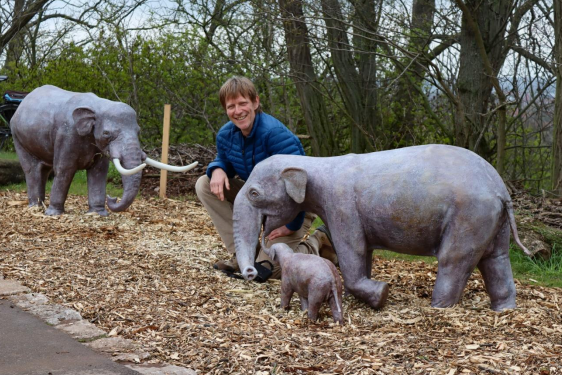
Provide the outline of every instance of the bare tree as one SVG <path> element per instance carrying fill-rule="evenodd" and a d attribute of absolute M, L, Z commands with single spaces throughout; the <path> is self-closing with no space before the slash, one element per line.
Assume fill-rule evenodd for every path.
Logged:
<path fill-rule="evenodd" d="M 46 7 L 53 0 L 37 0 L 29 2 L 26 2 L 22 0 L 13 0 L 15 1 L 2 0 L 2 13 L 0 13 L 0 54 L 1 54 L 10 41 L 20 32 L 36 17 L 38 13 Z"/>
<path fill-rule="evenodd" d="M 393 126 L 401 136 L 397 143 L 398 145 L 411 144 L 415 143 L 416 110 L 419 108 L 425 110 L 422 88 L 422 84 L 428 68 L 428 64 L 431 60 L 430 53 L 430 45 L 433 41 L 432 32 L 434 26 L 435 0 L 414 0 L 412 4 L 411 19 L 408 36 L 407 53 L 403 62 L 396 62 L 399 79 L 393 105 L 395 120 Z"/>
<path fill-rule="evenodd" d="M 562 1 L 554 0 L 554 20 L 555 42 L 555 50 L 554 67 L 556 78 L 555 111 L 553 121 L 554 132 L 552 148 L 552 188 L 558 196 L 562 196 Z"/>
<path fill-rule="evenodd" d="M 303 110 L 309 134 L 312 138 L 312 146 L 315 156 L 330 156 L 339 154 L 337 143 L 327 116 L 328 112 L 322 95 L 322 91 L 315 72 L 310 49 L 308 30 L 304 17 L 301 0 L 279 0 L 279 5 L 283 19 L 288 58 L 291 68 L 291 74 L 297 88 L 301 105 Z"/>

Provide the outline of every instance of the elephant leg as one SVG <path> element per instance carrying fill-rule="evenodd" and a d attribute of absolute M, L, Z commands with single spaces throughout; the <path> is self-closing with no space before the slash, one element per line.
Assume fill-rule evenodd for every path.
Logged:
<path fill-rule="evenodd" d="M 343 316 L 342 305 L 342 301 L 338 301 L 338 300 L 337 296 L 333 295 L 332 295 L 329 300 L 330 307 L 333 319 L 336 322 L 343 324 Z"/>
<path fill-rule="evenodd" d="M 516 292 L 509 256 L 509 250 L 510 228 L 507 220 L 505 220 L 492 246 L 490 253 L 485 255 L 478 263 L 478 267 L 484 280 L 485 286 L 491 300 L 491 307 L 494 311 L 498 311 L 516 308 Z"/>
<path fill-rule="evenodd" d="M 107 177 L 109 166 L 109 159 L 100 156 L 93 166 L 87 170 L 87 174 L 89 213 L 97 213 L 102 216 L 109 216 L 105 206 Z"/>
<path fill-rule="evenodd" d="M 50 196 L 50 203 L 48 208 L 45 212 L 46 215 L 53 216 L 64 214 L 64 204 L 73 178 L 76 171 L 76 167 L 61 168 L 60 166 L 55 168 L 55 176 L 54 178 Z"/>
<path fill-rule="evenodd" d="M 372 275 L 372 268 L 373 252 L 372 250 L 368 250 L 366 256 L 366 270 L 367 278 L 371 279 Z"/>
<path fill-rule="evenodd" d="M 306 311 L 308 308 L 308 300 L 305 298 L 299 295 L 301 307 L 301 311 Z"/>
<path fill-rule="evenodd" d="M 460 301 L 463 291 L 472 272 L 475 266 L 468 266 L 464 265 L 461 267 L 455 264 L 441 265 L 441 260 L 439 263 L 437 277 L 432 296 L 431 306 L 437 308 L 443 308 L 452 307 Z"/>
<path fill-rule="evenodd" d="M 437 253 L 438 263 L 438 268 L 436 280 L 432 296 L 431 307 L 442 308 L 450 307 L 458 303 L 469 278 L 485 251 L 490 245 L 497 224 L 491 223 L 476 223 L 465 217 L 450 224 L 445 233 L 442 239 L 441 245 Z M 473 231 L 475 227 L 484 228 L 480 231 Z"/>
<path fill-rule="evenodd" d="M 19 142 L 15 135 L 13 138 L 15 148 L 21 165 L 25 175 L 28 195 L 29 206 L 34 206 L 41 205 L 45 200 L 45 190 L 48 177 L 52 169 L 51 167 L 45 164 L 34 156 L 26 151 Z"/>
<path fill-rule="evenodd" d="M 287 283 L 286 282 L 282 282 L 281 291 L 281 308 L 286 309 L 284 310 L 289 310 L 290 302 L 293 295 L 294 291 L 291 286 Z"/>
<path fill-rule="evenodd" d="M 330 287 L 329 285 L 326 287 L 321 287 L 309 286 L 308 305 L 308 316 L 311 321 L 316 321 L 318 318 L 318 314 L 321 306 L 325 298 L 329 292 Z"/>
<path fill-rule="evenodd" d="M 372 257 L 369 262 L 365 253 L 367 247 L 364 241 L 353 241 L 353 245 L 344 242 L 339 237 L 335 245 L 338 250 L 338 256 L 340 269 L 343 277 L 345 290 L 353 295 L 357 298 L 364 301 L 374 308 L 381 308 L 384 304 L 388 296 L 389 288 L 388 283 L 375 281 L 370 279 L 370 272 L 367 273 L 368 263 L 372 262 Z"/>

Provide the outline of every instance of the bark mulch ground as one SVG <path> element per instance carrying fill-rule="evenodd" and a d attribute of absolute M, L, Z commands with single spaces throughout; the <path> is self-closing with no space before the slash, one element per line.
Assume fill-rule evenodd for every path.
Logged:
<path fill-rule="evenodd" d="M 87 197 L 68 197 L 65 216 L 47 217 L 38 208 L 27 208 L 26 194 L 2 192 L 0 196 L 0 270 L 5 277 L 18 280 L 36 292 L 44 293 L 55 302 L 77 309 L 84 317 L 112 334 L 138 341 L 151 355 L 150 362 L 163 361 L 192 368 L 203 374 L 241 373 L 246 374 L 292 373 L 301 374 L 451 374 L 474 373 L 523 374 L 562 374 L 562 290 L 518 283 L 517 309 L 500 313 L 491 312 L 481 277 L 476 273 L 471 277 L 460 305 L 450 309 L 434 309 L 429 306 L 437 265 L 375 258 L 373 275 L 391 285 L 389 301 L 383 309 L 376 311 L 350 296 L 344 297 L 345 326 L 334 325 L 327 307 L 322 310 L 319 323 L 310 322 L 298 307 L 298 298 L 293 298 L 290 312 L 279 310 L 279 281 L 260 284 L 226 277 L 210 266 L 227 255 L 205 211 L 198 202 L 150 198 L 137 199 L 128 211 L 105 218 L 87 214 Z"/>
<path fill-rule="evenodd" d="M 449 309 L 434 309 L 429 306 L 436 275 L 436 264 L 374 258 L 373 275 L 391 286 L 388 304 L 377 312 L 349 295 L 343 298 L 345 326 L 334 325 L 327 305 L 323 308 L 319 322 L 310 322 L 299 308 L 298 298 L 294 296 L 289 313 L 279 309 L 279 281 L 261 284 L 230 278 L 213 269 L 211 264 L 228 256 L 204 209 L 196 200 L 158 199 L 159 178 L 147 176 L 158 172 L 147 169 L 144 175 L 140 198 L 125 212 L 104 217 L 87 214 L 87 198 L 70 196 L 66 204 L 66 214 L 59 217 L 44 217 L 42 209 L 27 207 L 26 194 L 0 191 L 0 271 L 7 278 L 19 280 L 33 291 L 46 294 L 52 301 L 77 309 L 84 317 L 113 335 L 133 339 L 152 355 L 146 362 L 166 362 L 195 369 L 202 374 L 454 374 L 562 374 L 562 289 L 540 287 L 516 281 L 518 309 L 498 313 L 491 310 L 481 277 L 476 273 L 470 278 L 460 305 Z M 193 185 L 214 155 L 214 150 L 200 147 L 171 150 L 169 164 L 178 165 L 199 160 L 202 166 L 168 182 L 168 198 L 193 194 Z M 543 211 L 544 201 L 527 203 L 527 214 L 539 216 Z M 157 158 L 157 150 L 153 150 L 151 156 Z"/>

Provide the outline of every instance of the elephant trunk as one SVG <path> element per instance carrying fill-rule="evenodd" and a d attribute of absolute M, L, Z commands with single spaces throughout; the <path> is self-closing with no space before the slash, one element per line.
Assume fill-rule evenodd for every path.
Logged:
<path fill-rule="evenodd" d="M 107 196 L 107 205 L 110 210 L 114 212 L 120 212 L 125 210 L 131 205 L 139 191 L 142 175 L 140 171 L 130 175 L 122 174 L 123 194 L 120 201 L 118 203 L 116 198 Z M 117 158 L 124 168 L 131 169 L 141 165 L 146 156 L 140 147 L 139 141 L 135 139 L 123 145 L 115 144 L 110 144 L 110 153 L 112 160 Z"/>
<path fill-rule="evenodd" d="M 236 252 L 237 261 L 242 274 L 246 280 L 253 280 L 257 275 L 257 271 L 254 266 L 254 262 L 256 257 L 256 249 L 258 242 L 262 224 L 262 216 L 258 210 L 250 205 L 245 195 L 245 190 L 243 187 L 234 202 L 233 215 L 233 223 L 234 241 Z"/>

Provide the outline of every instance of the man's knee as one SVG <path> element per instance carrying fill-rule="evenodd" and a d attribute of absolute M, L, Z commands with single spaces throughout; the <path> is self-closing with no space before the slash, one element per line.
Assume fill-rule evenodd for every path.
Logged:
<path fill-rule="evenodd" d="M 203 176 L 199 177 L 195 185 L 195 189 L 196 193 L 200 199 L 203 194 L 207 194 L 211 192 L 210 185 L 210 180 L 207 175 L 201 175 Z"/>

